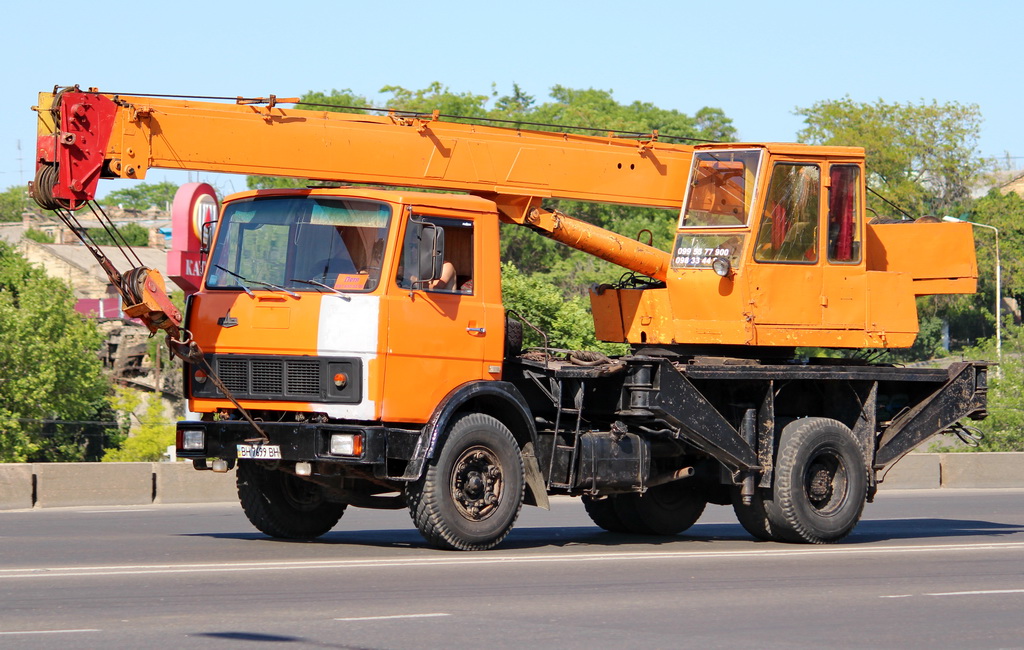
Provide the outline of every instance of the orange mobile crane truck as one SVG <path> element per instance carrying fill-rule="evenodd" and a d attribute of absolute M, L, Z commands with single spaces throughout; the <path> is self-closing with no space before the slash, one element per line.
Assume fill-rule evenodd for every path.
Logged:
<path fill-rule="evenodd" d="M 936 433 L 968 430 L 958 421 L 986 416 L 986 364 L 960 361 L 945 369 L 904 368 L 849 359 L 800 359 L 796 347 L 894 348 L 911 346 L 917 333 L 916 295 L 975 292 L 977 272 L 970 224 L 916 222 L 876 224 L 866 222 L 864 152 L 860 148 L 771 144 L 668 144 L 656 137 L 596 137 L 459 123 L 435 115 L 343 113 L 285 108 L 277 97 L 223 101 L 117 95 L 71 87 L 40 94 L 35 200 L 67 218 L 92 201 L 100 178 L 142 179 L 150 167 L 286 176 L 363 185 L 242 192 L 225 198 L 209 247 L 203 279 L 182 317 L 167 299 L 160 274 L 141 266 L 122 274 L 101 258 L 123 295 L 127 312 L 166 332 L 173 349 L 186 359 L 185 391 L 196 420 L 177 423 L 177 453 L 200 469 L 223 471 L 235 466 L 242 509 L 256 528 L 275 538 L 316 538 L 333 528 L 347 507 L 407 508 L 427 541 L 441 548 L 477 550 L 494 547 L 509 534 L 523 503 L 547 507 L 549 495 L 580 495 L 594 523 L 613 532 L 673 535 L 695 524 L 707 503 L 731 504 L 745 530 L 764 540 L 831 543 L 851 533 L 889 466 Z M 632 270 L 619 285 L 593 288 L 591 302 L 598 339 L 630 344 L 631 353 L 614 359 L 585 351 L 521 350 L 522 324 L 502 307 L 498 222 L 518 224 Z M 549 197 L 679 210 L 675 243 L 669 253 L 541 207 Z M 447 189 L 445 194 L 378 187 Z"/>

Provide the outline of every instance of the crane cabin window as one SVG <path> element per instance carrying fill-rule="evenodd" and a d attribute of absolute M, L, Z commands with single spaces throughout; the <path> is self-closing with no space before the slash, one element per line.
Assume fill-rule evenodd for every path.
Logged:
<path fill-rule="evenodd" d="M 828 200 L 828 259 L 830 263 L 843 263 L 854 264 L 859 263 L 861 254 L 860 168 L 855 165 L 831 165 L 830 170 L 830 182 Z"/>
<path fill-rule="evenodd" d="M 691 227 L 728 227 L 746 225 L 753 200 L 757 175 L 762 152 L 749 150 L 729 150 L 725 151 L 700 151 L 695 153 L 688 191 L 680 221 L 680 228 Z"/>
<path fill-rule="evenodd" d="M 387 204 L 372 201 L 308 196 L 294 197 L 263 197 L 229 203 L 225 207 L 211 259 L 206 286 L 212 289 L 315 291 L 372 291 L 379 283 L 391 209 Z"/>
<path fill-rule="evenodd" d="M 820 211 L 820 168 L 816 165 L 789 163 L 777 163 L 773 169 L 761 218 L 754 253 L 754 260 L 764 262 L 814 263 L 818 260 L 818 227 Z"/>

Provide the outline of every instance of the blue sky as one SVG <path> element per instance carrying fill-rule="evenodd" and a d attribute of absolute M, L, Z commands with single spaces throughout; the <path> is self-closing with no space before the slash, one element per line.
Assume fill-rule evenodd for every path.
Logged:
<path fill-rule="evenodd" d="M 703 106 L 720 107 L 732 118 L 742 140 L 791 142 L 802 125 L 793 109 L 849 95 L 856 101 L 951 101 L 979 105 L 984 119 L 979 146 L 981 155 L 1012 159 L 1015 167 L 1024 168 L 1021 26 L 1024 4 L 1017 1 L 875 1 L 705 2 L 647 0 L 570 2 L 525 0 L 509 3 L 446 1 L 331 2 L 326 0 L 91 3 L 51 0 L 43 5 L 25 2 L 6 9 L 1 45 L 5 102 L 0 107 L 0 189 L 29 181 L 34 169 L 35 116 L 30 110 L 38 91 L 75 83 L 123 93 L 296 96 L 311 90 L 349 89 L 373 98 L 385 84 L 417 89 L 437 80 L 457 92 L 509 94 L 514 82 L 542 102 L 553 85 L 611 90 L 620 102 L 642 101 L 692 114 Z M 191 180 L 210 180 L 223 192 L 245 189 L 242 178 L 193 176 Z M 146 181 L 186 182 L 186 174 L 151 171 Z M 100 194 L 125 186 L 126 181 L 105 181 Z"/>

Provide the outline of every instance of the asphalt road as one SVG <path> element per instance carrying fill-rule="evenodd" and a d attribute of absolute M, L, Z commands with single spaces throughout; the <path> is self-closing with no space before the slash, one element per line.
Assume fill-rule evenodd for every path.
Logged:
<path fill-rule="evenodd" d="M 578 500 L 557 499 L 551 512 L 526 507 L 513 534 L 495 551 L 476 553 L 441 552 L 426 547 L 404 511 L 350 510 L 336 529 L 314 543 L 272 541 L 253 530 L 236 504 L 0 511 L 0 648 L 271 648 L 457 648 L 900 647 L 1024 648 L 1024 490 L 882 492 L 852 536 L 837 546 L 804 546 L 755 542 L 736 523 L 729 508 L 712 506 L 687 534 L 668 539 L 614 535 L 593 527 Z"/>

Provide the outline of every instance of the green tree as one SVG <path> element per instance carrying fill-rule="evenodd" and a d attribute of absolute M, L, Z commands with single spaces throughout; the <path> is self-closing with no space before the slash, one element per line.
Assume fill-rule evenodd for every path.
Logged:
<path fill-rule="evenodd" d="M 512 94 L 499 97 L 495 102 L 494 111 L 498 114 L 513 120 L 517 117 L 524 116 L 528 114 L 535 102 L 535 98 L 525 93 L 518 84 L 513 83 Z M 492 84 L 492 96 L 497 97 L 496 87 Z"/>
<path fill-rule="evenodd" d="M 418 90 L 409 90 L 399 86 L 385 86 L 379 92 L 392 94 L 384 106 L 390 109 L 418 112 L 429 112 L 437 109 L 440 114 L 474 118 L 486 117 L 488 113 L 486 106 L 488 99 L 488 95 L 479 95 L 468 92 L 454 93 L 441 83 L 435 81 L 426 88 Z"/>
<path fill-rule="evenodd" d="M 615 100 L 611 91 L 595 89 L 575 89 L 557 85 L 550 92 L 552 101 L 539 105 L 528 114 L 531 121 L 554 125 L 557 130 L 573 131 L 582 128 L 648 134 L 658 130 L 659 136 L 714 141 L 728 141 L 735 138 L 735 130 L 720 109 L 704 108 L 698 112 L 699 119 L 687 115 L 676 110 L 661 109 L 648 102 L 635 101 L 629 104 L 621 104 Z"/>
<path fill-rule="evenodd" d="M 164 209 L 171 205 L 178 186 L 170 182 L 165 181 L 158 183 L 140 183 L 131 187 L 119 189 L 108 193 L 102 201 L 103 205 L 110 206 L 120 206 L 125 209 L 143 211 L 155 206 L 160 209 Z"/>
<path fill-rule="evenodd" d="M 973 202 L 963 219 L 996 227 L 999 231 L 1001 278 L 1003 296 L 1012 296 L 1024 302 L 1024 198 L 1013 192 L 1004 194 L 995 189 Z M 994 234 L 991 230 L 975 228 L 981 288 L 988 293 L 989 303 L 994 304 L 994 270 L 995 258 Z"/>
<path fill-rule="evenodd" d="M 126 243 L 130 246 L 147 246 L 149 242 L 149 231 L 145 228 L 133 223 L 129 223 L 115 228 L 123 240 L 119 239 L 116 244 Z M 113 236 L 104 228 L 90 228 L 86 230 L 90 238 L 98 245 L 116 245 Z"/>
<path fill-rule="evenodd" d="M 968 201 L 973 183 L 988 163 L 978 155 L 977 145 L 982 117 L 978 105 L 964 105 L 954 102 L 889 103 L 880 99 L 873 103 L 855 102 L 848 96 L 841 99 L 820 101 L 809 107 L 796 109 L 795 113 L 803 117 L 805 126 L 797 135 L 799 142 L 828 145 L 844 145 L 865 147 L 869 186 L 913 216 L 956 214 Z M 868 206 L 880 214 L 893 215 L 894 210 L 874 196 L 870 196 Z"/>
<path fill-rule="evenodd" d="M 1014 452 L 1024 451 L 1024 326 L 1009 326 L 1003 330 L 1002 345 L 1002 358 L 997 368 L 991 367 L 988 373 L 988 416 L 980 422 L 965 422 L 982 430 L 984 437 L 977 446 L 968 446 L 958 443 L 951 446 L 939 447 L 933 451 L 969 451 Z M 963 353 L 965 358 L 997 362 L 995 338 L 989 338 L 980 342 L 978 346 L 965 349 Z"/>
<path fill-rule="evenodd" d="M 976 345 L 981 339 L 994 336 L 996 314 L 995 233 L 986 228 L 975 228 L 974 233 L 978 270 L 978 292 L 972 295 L 933 296 L 917 300 L 924 332 L 924 322 L 929 318 L 948 322 L 951 345 L 955 348 Z M 966 220 L 997 227 L 999 231 L 1001 282 L 1001 294 L 1006 305 L 1006 298 L 1014 299 L 1018 306 L 1024 304 L 1024 198 L 1014 193 L 1004 194 L 994 189 L 986 195 L 972 201 L 959 216 Z M 1015 319 L 1005 306 L 1002 310 L 1003 325 L 1012 324 Z"/>
<path fill-rule="evenodd" d="M 123 438 L 118 448 L 108 450 L 102 460 L 106 462 L 153 462 L 162 460 L 169 446 L 175 443 L 175 425 L 166 418 L 163 403 L 158 393 L 144 394 L 124 388 L 117 388 L 111 400 L 111 404 L 120 415 L 122 434 L 128 430 L 130 421 L 139 405 L 144 401 L 145 405 L 144 414 L 139 418 L 139 426 L 134 433 Z"/>
<path fill-rule="evenodd" d="M 0 222 L 20 222 L 22 219 L 22 214 L 27 211 L 32 210 L 35 205 L 28 195 L 26 186 L 20 185 L 16 185 L 8 188 L 0 194 Z"/>
<path fill-rule="evenodd" d="M 74 309 L 75 300 L 70 287 L 58 280 L 47 277 L 41 269 L 31 265 L 9 245 L 0 242 L 0 462 L 56 459 L 47 450 L 44 428 L 48 421 L 95 421 L 103 419 L 103 399 L 109 388 L 96 352 L 102 340 L 93 321 L 82 318 Z M 58 444 L 57 457 L 65 460 L 70 448 L 66 440 Z"/>
<path fill-rule="evenodd" d="M 567 349 L 596 349 L 611 353 L 622 353 L 626 346 L 597 342 L 587 303 L 580 296 L 566 299 L 558 288 L 538 275 L 529 276 L 522 273 L 511 263 L 507 262 L 502 265 L 502 281 L 503 303 L 506 309 L 515 311 L 531 324 L 547 334 L 549 347 Z M 527 325 L 524 329 L 524 346 L 543 346 L 542 338 Z"/>

